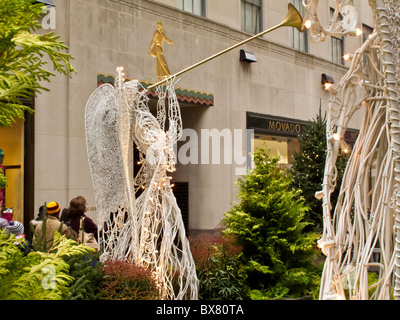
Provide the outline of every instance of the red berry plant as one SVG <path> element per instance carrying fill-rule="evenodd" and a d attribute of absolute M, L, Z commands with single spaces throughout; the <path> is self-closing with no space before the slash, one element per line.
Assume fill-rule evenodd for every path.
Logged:
<path fill-rule="evenodd" d="M 108 261 L 104 263 L 103 272 L 104 277 L 103 280 L 103 285 L 101 289 L 101 299 L 108 300 L 155 300 L 159 299 L 159 291 L 155 280 L 150 270 L 146 269 L 143 267 L 139 266 L 132 262 L 123 260 L 117 260 L 113 261 Z"/>
<path fill-rule="evenodd" d="M 246 298 L 247 290 L 245 283 L 245 273 L 242 268 L 241 257 L 242 248 L 236 244 L 235 238 L 230 236 L 217 236 L 206 233 L 202 233 L 189 239 L 191 244 L 191 250 L 196 266 L 197 275 L 199 280 L 199 299 L 204 300 L 241 300 Z"/>

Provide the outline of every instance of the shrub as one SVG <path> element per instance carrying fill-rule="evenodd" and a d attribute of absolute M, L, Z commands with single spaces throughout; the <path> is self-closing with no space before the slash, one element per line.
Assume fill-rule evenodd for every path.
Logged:
<path fill-rule="evenodd" d="M 208 300 L 240 300 L 247 298 L 247 288 L 245 281 L 246 276 L 243 270 L 241 260 L 240 261 L 242 248 L 236 244 L 234 237 L 228 237 L 214 236 L 204 233 L 189 239 L 191 244 L 191 250 L 196 265 L 196 269 L 199 282 L 199 299 Z"/>
<path fill-rule="evenodd" d="M 322 200 L 315 197 L 315 193 L 321 190 L 323 182 L 327 149 L 326 140 L 326 124 L 327 122 L 326 115 L 322 116 L 321 109 L 315 119 L 311 120 L 309 125 L 305 126 L 304 130 L 298 136 L 301 147 L 300 153 L 295 152 L 293 156 L 294 158 L 290 172 L 293 178 L 291 183 L 291 187 L 302 190 L 301 194 L 304 198 L 306 203 L 310 208 L 305 215 L 305 220 L 312 223 L 306 229 L 318 232 L 322 232 L 323 228 L 323 219 Z M 340 186 L 343 175 L 347 164 L 348 156 L 344 153 L 339 153 L 336 164 L 337 174 L 337 186 Z M 339 194 L 340 188 L 336 187 L 331 196 L 331 203 L 335 204 Z"/>
<path fill-rule="evenodd" d="M 23 251 L 15 244 L 17 239 L 13 233 L 10 237 L 5 231 L 0 231 L 0 300 L 57 300 L 66 299 L 69 294 L 69 287 L 74 279 L 69 273 L 69 265 L 65 262 L 65 258 L 78 254 L 91 252 L 92 249 L 79 245 L 75 242 L 55 233 L 53 249 L 51 253 L 45 252 L 31 252 L 25 255 Z"/>
<path fill-rule="evenodd" d="M 69 274 L 74 278 L 69 288 L 69 294 L 66 300 L 96 300 L 100 298 L 100 288 L 102 284 L 103 277 L 102 270 L 102 264 L 99 260 L 100 252 L 94 254 L 88 253 L 77 254 L 66 258 L 65 259 L 69 266 Z"/>
<path fill-rule="evenodd" d="M 123 260 L 117 260 L 105 262 L 102 269 L 103 275 L 103 281 L 102 286 L 100 289 L 101 299 L 108 300 L 155 300 L 159 299 L 159 291 L 155 280 L 152 275 L 151 271 L 142 267 L 138 266 L 132 262 Z"/>
<path fill-rule="evenodd" d="M 267 299 L 294 298 L 311 295 L 318 285 L 320 277 L 314 263 L 316 251 L 315 246 L 319 235 L 312 233 L 304 233 L 304 228 L 309 224 L 304 221 L 304 216 L 308 208 L 304 204 L 304 200 L 300 195 L 300 191 L 290 188 L 291 176 L 277 169 L 278 157 L 273 158 L 269 157 L 266 151 L 261 149 L 255 153 L 254 157 L 256 168 L 246 175 L 238 179 L 239 192 L 238 197 L 241 201 L 233 206 L 225 215 L 224 223 L 227 227 L 223 234 L 235 236 L 239 244 L 243 246 L 244 267 L 247 275 L 247 282 L 252 291 L 251 297 L 259 300 L 262 296 Z"/>

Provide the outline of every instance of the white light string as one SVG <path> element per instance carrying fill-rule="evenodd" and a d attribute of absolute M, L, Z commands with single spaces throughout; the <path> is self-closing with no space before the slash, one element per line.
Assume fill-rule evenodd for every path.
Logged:
<path fill-rule="evenodd" d="M 326 40 L 330 36 L 340 37 L 345 36 L 357 36 L 361 34 L 361 29 L 357 28 L 358 15 L 353 3 L 353 0 L 338 0 L 333 14 L 328 25 L 325 27 L 322 26 L 319 20 L 317 11 L 319 0 L 303 0 L 302 3 L 306 10 L 306 12 L 303 18 L 303 24 L 305 28 L 307 28 L 308 35 L 311 41 L 315 43 L 322 42 Z"/>
<path fill-rule="evenodd" d="M 350 69 L 337 85 L 331 89 L 332 96 L 329 102 L 327 122 L 327 153 L 322 191 L 317 192 L 316 196 L 323 199 L 323 208 L 324 230 L 319 245 L 326 256 L 321 282 L 320 299 L 370 299 L 385 300 L 391 298 L 391 288 L 394 287 L 394 298 L 399 299 L 400 253 L 399 237 L 400 223 L 399 215 L 400 203 L 397 193 L 399 189 L 400 175 L 399 157 L 400 153 L 399 96 L 399 58 L 400 43 L 399 36 L 400 6 L 397 0 L 378 0 L 369 2 L 376 17 L 377 27 L 375 31 L 352 57 Z M 343 146 L 343 139 L 350 120 L 356 111 L 362 107 L 364 116 L 358 137 L 348 162 L 341 186 L 336 186 L 336 164 L 337 156 Z M 309 11 L 305 16 L 312 18 L 310 37 L 316 42 L 325 40 L 328 35 L 343 35 L 352 30 L 344 28 L 332 28 L 321 29 L 315 15 L 318 1 L 303 1 Z M 339 198 L 335 204 L 331 203 L 330 195 L 336 187 L 340 188 Z M 345 5 L 352 5 L 352 1 L 337 1 L 336 13 Z M 367 276 L 373 271 L 377 272 L 373 282 Z M 379 251 L 379 259 L 373 262 L 372 258 Z"/>
<path fill-rule="evenodd" d="M 95 193 L 101 247 L 103 251 L 102 260 L 126 259 L 151 270 L 157 282 L 162 299 L 178 300 L 198 298 L 198 283 L 195 267 L 180 210 L 172 190 L 171 177 L 167 174 L 175 171 L 175 156 L 173 147 L 182 134 L 182 123 L 179 104 L 175 92 L 176 79 L 171 80 L 163 87 L 157 87 L 156 92 L 158 98 L 157 115 L 153 116 L 148 105 L 147 90 L 141 86 L 137 80 L 124 82 L 123 68 L 118 68 L 114 86 L 107 84 L 100 86 L 89 98 L 86 109 L 86 133 L 89 162 Z M 134 159 L 141 164 L 139 171 L 134 178 Z M 139 150 L 139 160 L 134 158 L 134 142 Z M 164 130 L 168 119 L 168 131 Z"/>

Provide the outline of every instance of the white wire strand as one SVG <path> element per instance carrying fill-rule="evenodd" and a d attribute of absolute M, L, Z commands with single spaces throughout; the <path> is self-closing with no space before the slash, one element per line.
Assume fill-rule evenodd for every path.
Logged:
<path fill-rule="evenodd" d="M 397 300 L 400 296 L 400 217 L 400 203 L 397 192 L 400 179 L 400 155 L 399 74 L 400 40 L 398 36 L 400 29 L 400 3 L 395 0 L 378 0 L 370 2 L 376 18 L 378 28 L 355 54 L 349 70 L 334 90 L 330 99 L 327 120 L 327 154 L 324 179 L 321 192 L 323 201 L 324 232 L 319 243 L 327 257 L 325 263 L 321 281 L 320 299 L 345 298 L 346 291 L 350 299 L 391 299 L 391 286 L 394 287 L 394 296 Z M 343 137 L 352 115 L 360 108 L 364 109 L 364 118 L 340 187 L 340 193 L 336 204 L 331 203 L 330 195 L 336 186 L 336 159 L 342 145 L 332 137 L 336 133 Z M 310 17 L 316 14 L 316 5 L 318 1 L 302 1 L 308 8 Z M 369 283 L 368 275 L 372 267 L 377 268 L 377 282 Z M 323 41 L 327 33 L 313 34 Z M 378 261 L 371 260 L 376 251 L 380 252 Z M 374 167 L 376 171 L 374 181 L 370 172 Z M 375 292 L 370 296 L 370 288 L 375 288 Z M 344 2 L 337 0 L 338 6 Z M 318 22 L 316 15 L 313 22 Z"/>
<path fill-rule="evenodd" d="M 168 174 L 175 171 L 175 162 L 174 145 L 179 139 L 182 133 L 182 123 L 179 104 L 175 92 L 176 79 L 168 81 L 165 87 L 159 87 L 155 90 L 158 97 L 157 115 L 153 116 L 148 105 L 146 91 L 137 80 L 124 82 L 121 68 L 117 68 L 116 86 L 104 85 L 98 88 L 89 99 L 86 109 L 86 131 L 89 162 L 94 188 L 100 234 L 100 246 L 103 251 L 102 260 L 126 259 L 151 270 L 159 288 L 162 299 L 174 300 L 189 299 L 193 300 L 198 298 L 198 282 L 195 267 L 181 214 L 174 195 Z M 134 142 L 138 149 L 141 168 L 134 178 L 133 167 L 133 150 Z M 164 129 L 168 118 L 168 131 Z"/>

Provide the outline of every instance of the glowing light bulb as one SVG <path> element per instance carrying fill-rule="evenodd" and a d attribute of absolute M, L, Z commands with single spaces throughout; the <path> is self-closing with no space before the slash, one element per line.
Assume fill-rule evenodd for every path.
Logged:
<path fill-rule="evenodd" d="M 324 84 L 325 90 L 327 90 L 333 85 L 330 83 L 326 83 Z"/>
<path fill-rule="evenodd" d="M 345 61 L 347 61 L 351 60 L 352 56 L 349 54 L 345 54 L 343 57 Z"/>
<path fill-rule="evenodd" d="M 333 133 L 333 138 L 335 141 L 339 141 L 340 139 L 340 135 L 336 133 L 334 135 Z"/>
<path fill-rule="evenodd" d="M 357 28 L 356 31 L 356 36 L 358 36 L 362 35 L 363 32 L 362 31 L 360 28 Z"/>
<path fill-rule="evenodd" d="M 307 20 L 307 22 L 306 20 L 304 25 L 307 29 L 311 28 L 312 24 L 311 20 Z"/>

